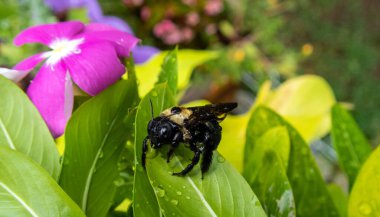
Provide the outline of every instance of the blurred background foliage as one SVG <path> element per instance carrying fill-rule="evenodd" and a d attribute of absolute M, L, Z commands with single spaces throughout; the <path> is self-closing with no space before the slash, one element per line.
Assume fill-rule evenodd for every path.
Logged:
<path fill-rule="evenodd" d="M 288 0 L 172 0 L 168 1 L 146 0 L 99 0 L 105 15 L 118 16 L 128 23 L 144 45 L 152 45 L 162 50 L 172 49 L 177 43 L 180 49 L 197 49 L 218 51 L 218 57 L 197 67 L 192 75 L 192 81 L 180 100 L 186 102 L 201 98 L 214 102 L 218 101 L 237 100 L 240 104 L 240 112 L 247 111 L 254 101 L 260 86 L 265 80 L 270 79 L 273 87 L 277 87 L 282 82 L 297 75 L 314 74 L 324 77 L 332 87 L 337 100 L 349 103 L 359 124 L 374 145 L 380 142 L 380 69 L 379 54 L 380 46 L 380 18 L 378 14 L 380 2 L 376 0 L 320 0 L 314 1 L 300 0 L 296 1 Z M 13 37 L 21 30 L 29 26 L 61 20 L 79 19 L 83 21 L 88 21 L 86 8 L 76 9 L 55 15 L 45 5 L 43 0 L 0 0 L 0 66 L 11 67 L 40 47 L 32 46 L 15 47 L 12 43 Z"/>

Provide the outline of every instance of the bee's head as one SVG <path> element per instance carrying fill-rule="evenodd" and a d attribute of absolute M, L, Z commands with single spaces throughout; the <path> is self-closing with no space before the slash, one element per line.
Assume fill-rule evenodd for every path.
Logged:
<path fill-rule="evenodd" d="M 156 149 L 161 147 L 164 144 L 170 144 L 172 139 L 174 135 L 174 131 L 173 127 L 174 127 L 170 120 L 164 117 L 157 117 L 153 119 L 148 123 L 148 133 L 151 144 L 152 147 Z"/>

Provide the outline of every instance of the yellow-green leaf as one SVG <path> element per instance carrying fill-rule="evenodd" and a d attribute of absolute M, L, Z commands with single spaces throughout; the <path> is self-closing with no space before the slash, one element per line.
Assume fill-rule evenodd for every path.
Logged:
<path fill-rule="evenodd" d="M 189 82 L 191 74 L 193 68 L 200 64 L 216 57 L 218 53 L 214 51 L 187 50 L 178 50 L 178 88 L 181 89 L 185 88 Z M 141 65 L 136 65 L 136 71 L 137 79 L 139 83 L 139 91 L 140 97 L 145 96 L 154 86 L 158 78 L 161 69 L 161 65 L 164 59 L 168 52 L 167 51 L 163 51 L 153 57 L 147 62 Z"/>
<path fill-rule="evenodd" d="M 377 148 L 369 157 L 361 169 L 357 177 L 354 185 L 351 192 L 349 200 L 349 207 L 348 209 L 349 217 L 376 217 L 380 216 L 380 152 L 380 148 Z"/>
<path fill-rule="evenodd" d="M 299 131 L 302 137 L 308 142 L 323 136 L 328 133 L 331 127 L 330 118 L 330 110 L 336 101 L 331 88 L 327 82 L 321 77 L 313 75 L 304 75 L 286 81 L 275 90 L 268 92 L 268 88 L 262 88 L 261 92 L 265 90 L 265 94 L 259 93 L 262 96 L 256 104 L 263 104 L 274 110 L 282 116 Z"/>

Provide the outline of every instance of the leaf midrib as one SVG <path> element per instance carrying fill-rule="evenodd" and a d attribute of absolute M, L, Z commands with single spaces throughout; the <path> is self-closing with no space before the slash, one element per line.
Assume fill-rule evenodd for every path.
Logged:
<path fill-rule="evenodd" d="M 199 197 L 201 201 L 205 206 L 208 211 L 210 212 L 211 216 L 216 217 L 218 216 L 216 214 L 201 192 L 190 177 L 188 176 L 186 176 L 186 178 L 190 184 L 192 186 Z M 179 164 L 179 165 L 182 169 L 186 169 L 185 168 L 182 164 L 178 158 L 176 154 L 173 154 L 176 159 L 176 160 Z"/>
<path fill-rule="evenodd" d="M 9 133 L 5 127 L 5 126 L 1 118 L 0 119 L 0 127 L 3 132 L 6 139 L 11 149 L 16 150 L 16 148 L 13 142 Z"/>
<path fill-rule="evenodd" d="M 4 183 L 0 182 L 0 187 L 1 187 L 6 191 L 17 201 L 34 217 L 38 217 L 38 216 L 35 211 L 24 202 L 21 197 L 20 197 L 14 192 L 6 185 Z"/>
<path fill-rule="evenodd" d="M 86 212 L 88 195 L 92 179 L 94 173 L 95 167 L 97 163 L 100 158 L 102 150 L 113 128 L 117 119 L 117 113 L 116 113 L 113 119 L 107 132 L 104 137 L 101 145 L 98 150 L 90 169 L 87 177 L 86 182 L 85 188 L 83 193 L 82 202 L 82 207 L 81 207 L 84 212 Z"/>

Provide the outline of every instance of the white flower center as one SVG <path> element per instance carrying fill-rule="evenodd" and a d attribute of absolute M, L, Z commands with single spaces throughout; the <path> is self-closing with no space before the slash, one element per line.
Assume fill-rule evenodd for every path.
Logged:
<path fill-rule="evenodd" d="M 82 51 L 77 47 L 84 42 L 84 38 L 74 39 L 76 40 L 69 40 L 64 38 L 60 38 L 55 40 L 48 46 L 53 49 L 52 50 L 44 53 L 44 58 L 48 58 L 46 62 L 47 64 L 52 66 L 64 58 L 69 56 L 73 54 L 78 54 Z"/>

